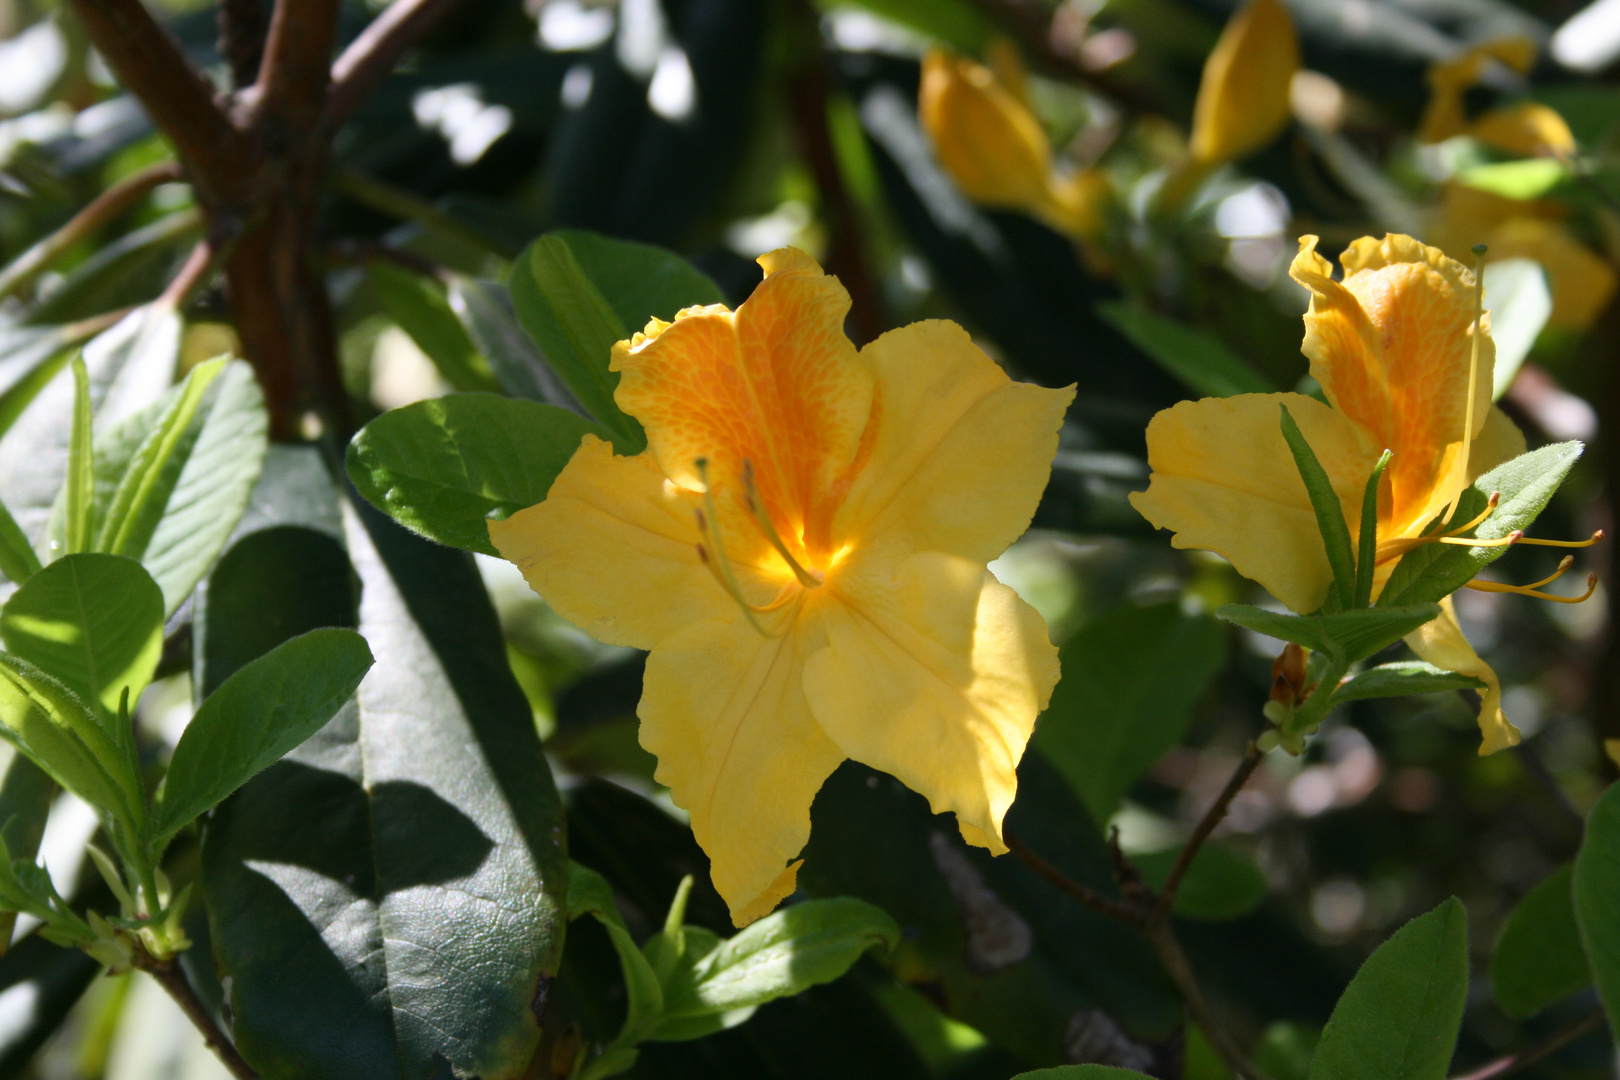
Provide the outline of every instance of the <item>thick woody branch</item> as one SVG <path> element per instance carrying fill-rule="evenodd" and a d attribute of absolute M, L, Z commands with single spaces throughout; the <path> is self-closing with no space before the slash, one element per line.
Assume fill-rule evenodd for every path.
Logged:
<path fill-rule="evenodd" d="M 336 35 L 338 0 L 276 0 L 260 69 L 256 118 L 269 126 L 272 143 L 315 134 L 330 76 L 331 55 Z"/>
<path fill-rule="evenodd" d="M 184 56 L 178 46 L 138 0 L 71 0 L 74 10 L 89 37 L 123 84 L 138 98 L 155 124 L 177 149 L 205 203 L 221 196 L 245 167 L 243 137 L 216 100 L 212 85 Z"/>
<path fill-rule="evenodd" d="M 331 90 L 327 101 L 325 119 L 327 129 L 334 129 L 348 119 L 366 97 L 382 83 L 406 51 L 424 36 L 429 29 L 455 6 L 458 0 L 395 0 L 357 36 L 331 67 Z"/>

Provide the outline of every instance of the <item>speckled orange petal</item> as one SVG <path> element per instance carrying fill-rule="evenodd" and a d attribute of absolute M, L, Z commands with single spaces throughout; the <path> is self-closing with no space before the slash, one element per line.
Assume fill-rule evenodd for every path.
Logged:
<path fill-rule="evenodd" d="M 871 408 L 873 379 L 842 328 L 850 303 L 847 291 L 804 253 L 787 247 L 760 257 L 766 278 L 735 313 L 716 307 L 684 310 L 671 325 L 654 320 L 644 332 L 615 347 L 611 367 L 623 374 L 614 400 L 642 423 L 659 466 L 675 484 L 692 491 L 703 487 L 697 462 L 704 459 L 716 492 L 736 500 L 745 462 L 751 465 L 767 511 L 790 544 L 808 530 L 826 532 L 833 493 L 853 462 Z"/>
<path fill-rule="evenodd" d="M 1341 259 L 1345 272 L 1343 284 L 1331 280 L 1329 264 L 1315 252 L 1316 237 L 1304 237 L 1290 274 L 1312 292 L 1302 349 L 1330 402 L 1380 447 L 1396 451 L 1388 472 L 1392 501 L 1382 520 L 1400 527 L 1429 502 L 1435 484 L 1446 477 L 1442 469 L 1450 445 L 1464 438 L 1475 299 L 1474 274 L 1439 250 L 1393 233 L 1380 240 L 1366 237 L 1349 246 Z M 1495 352 L 1485 317 L 1476 380 L 1473 435 L 1478 435 L 1488 415 Z"/>

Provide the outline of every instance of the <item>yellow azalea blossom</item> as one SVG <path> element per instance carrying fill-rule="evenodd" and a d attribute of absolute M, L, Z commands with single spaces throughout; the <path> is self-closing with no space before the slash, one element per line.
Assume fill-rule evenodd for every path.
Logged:
<path fill-rule="evenodd" d="M 1557 112 L 1541 103 L 1522 101 L 1486 112 L 1471 122 L 1467 116 L 1465 94 L 1483 80 L 1492 64 L 1497 62 L 1520 74 L 1528 73 L 1535 60 L 1536 47 L 1528 38 L 1513 37 L 1486 42 L 1432 66 L 1427 76 L 1432 94 L 1419 128 L 1419 139 L 1430 144 L 1465 134 L 1514 156 L 1569 156 L 1577 146 L 1566 122 Z"/>
<path fill-rule="evenodd" d="M 953 322 L 921 322 L 884 335 L 858 352 L 843 332 L 849 294 L 805 254 L 789 247 L 761 257 L 766 278 L 734 313 L 722 306 L 688 309 L 615 346 L 611 367 L 622 375 L 614 400 L 646 427 L 649 449 L 634 457 L 615 456 L 609 444 L 588 436 L 541 503 L 489 526 L 492 541 L 557 612 L 604 642 L 650 650 L 640 705 L 641 739 L 710 858 L 712 879 L 739 926 L 759 918 L 792 892 L 816 791 L 846 757 L 889 772 L 928 798 L 934 812 L 953 811 L 967 840 L 1002 854 L 1001 820 L 1016 794 L 1016 765 L 1059 674 L 1044 620 L 985 568 L 1026 529 L 1048 477 L 1063 413 L 1074 393 L 1013 382 Z"/>
<path fill-rule="evenodd" d="M 989 67 L 935 48 L 924 57 L 919 95 L 919 119 L 931 139 L 941 164 L 969 198 L 983 205 L 1026 212 L 1079 242 L 1096 238 L 1103 226 L 1102 209 L 1110 191 L 1106 178 L 1096 170 L 1082 170 L 1064 177 L 1054 170 L 1052 149 L 1047 135 L 1028 104 L 1022 63 L 1009 43 L 998 41 L 991 49 Z"/>
<path fill-rule="evenodd" d="M 1153 525 L 1174 531 L 1173 546 L 1214 550 L 1296 612 L 1314 612 L 1327 597 L 1332 576 L 1309 497 L 1279 428 L 1280 404 L 1288 407 L 1330 479 L 1348 521 L 1358 521 L 1364 485 L 1383 449 L 1394 451 L 1379 492 L 1375 592 L 1380 591 L 1399 558 L 1475 477 L 1525 451 L 1523 435 L 1490 400 L 1494 355 L 1487 316 L 1475 321 L 1475 275 L 1437 249 L 1405 236 L 1359 239 L 1342 255 L 1343 282 L 1333 280 L 1331 264 L 1315 252 L 1317 237 L 1304 237 L 1290 274 L 1311 292 L 1303 350 L 1329 404 L 1301 394 L 1253 394 L 1184 402 L 1156 415 L 1146 432 L 1152 483 L 1130 501 Z M 1408 639 L 1415 651 L 1438 665 L 1480 676 L 1488 670 L 1460 635 L 1425 628 Z M 1489 749 L 1518 741 L 1493 701 L 1480 719 Z M 1472 409 L 1467 402 L 1474 334 L 1480 335 Z"/>

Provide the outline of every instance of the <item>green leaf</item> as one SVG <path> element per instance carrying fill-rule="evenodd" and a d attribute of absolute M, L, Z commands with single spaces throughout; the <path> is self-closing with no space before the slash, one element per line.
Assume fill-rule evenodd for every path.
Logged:
<path fill-rule="evenodd" d="M 1572 441 L 1545 446 L 1511 460 L 1483 475 L 1463 495 L 1452 520 L 1466 523 L 1485 509 L 1490 492 L 1500 492 L 1500 502 L 1492 515 L 1473 531 L 1478 539 L 1497 540 L 1516 530 L 1527 530 L 1553 496 L 1585 448 L 1581 443 Z M 1505 547 L 1477 547 L 1435 543 L 1418 547 L 1404 556 L 1391 575 L 1379 599 L 1380 608 L 1436 601 L 1454 592 L 1509 549 Z"/>
<path fill-rule="evenodd" d="M 498 554 L 489 540 L 486 518 L 493 512 L 503 516 L 543 501 L 553 482 L 587 434 L 603 434 L 601 429 L 574 413 L 553 406 L 487 394 L 469 394 L 430 399 L 391 411 L 368 424 L 351 442 L 347 455 L 347 471 L 357 490 L 374 505 L 414 531 L 440 543 L 492 555 Z"/>
<path fill-rule="evenodd" d="M 1377 497 L 1381 480 L 1392 457 L 1392 452 L 1386 449 L 1375 465 L 1364 488 L 1357 551 L 1354 609 L 1366 608 L 1370 605 L 1372 588 L 1376 571 L 1377 525 Z"/>
<path fill-rule="evenodd" d="M 45 387 L 68 362 L 72 354 L 57 343 L 61 336 L 58 331 L 49 344 L 55 347 L 0 393 L 0 435 L 4 434 Z"/>
<path fill-rule="evenodd" d="M 32 664 L 0 652 L 0 723 L 6 736 L 59 784 L 107 815 L 122 828 L 121 842 L 131 843 L 139 836 L 145 794 L 128 758 L 95 716 L 71 691 Z"/>
<path fill-rule="evenodd" d="M 0 575 L 19 585 L 40 568 L 39 560 L 17 522 L 5 505 L 0 501 Z"/>
<path fill-rule="evenodd" d="M 711 280 L 677 256 L 658 248 L 575 231 L 556 231 L 538 239 L 515 262 L 510 282 L 511 298 L 519 321 L 580 404 L 610 432 L 619 454 L 637 454 L 647 445 L 639 423 L 620 410 L 612 398 L 619 376 L 608 369 L 613 346 L 643 328 L 650 318 L 672 319 L 680 308 L 723 302 L 723 296 Z"/>
<path fill-rule="evenodd" d="M 1468 989 L 1467 914 L 1460 901 L 1452 898 L 1432 911 L 1407 923 L 1366 960 L 1340 999 L 1324 1031 L 1308 1075 L 1315 1080 L 1444 1080 L 1453 1053 Z"/>
<path fill-rule="evenodd" d="M 1019 1073 L 1014 1076 L 1012 1080 L 1152 1080 L 1144 1074 L 1127 1069 L 1095 1064 L 1083 1064 L 1081 1065 L 1067 1065 Z"/>
<path fill-rule="evenodd" d="M 1375 698 L 1424 694 L 1455 690 L 1484 690 L 1485 684 L 1474 677 L 1451 672 L 1421 661 L 1404 661 L 1384 664 L 1362 671 L 1342 683 L 1334 695 L 1336 703 Z"/>
<path fill-rule="evenodd" d="M 1196 854 L 1179 886 L 1172 909 L 1178 916 L 1199 921 L 1227 921 L 1242 917 L 1255 909 L 1267 896 L 1268 884 L 1264 874 L 1253 861 L 1226 849 L 1205 844 Z M 1141 872 L 1145 881 L 1156 890 L 1162 887 L 1180 854 L 1180 848 L 1132 856 L 1132 861 Z"/>
<path fill-rule="evenodd" d="M 162 651 L 164 615 L 161 591 L 137 562 L 121 556 L 85 553 L 65 556 L 34 575 L 0 608 L 0 637 L 7 651 L 42 669 L 71 690 L 79 700 L 92 707 L 113 740 L 133 757 L 134 750 L 128 724 L 120 721 L 120 701 L 126 697 L 131 709 L 153 676 Z"/>
<path fill-rule="evenodd" d="M 88 550 L 92 524 L 90 519 L 94 488 L 90 388 L 88 372 L 82 357 L 75 356 L 71 362 L 74 385 L 74 402 L 64 492 L 65 517 L 63 552 L 70 554 Z"/>
<path fill-rule="evenodd" d="M 1566 864 L 1547 876 L 1524 897 L 1509 916 L 1497 940 L 1489 968 L 1493 992 L 1505 1012 L 1516 1019 L 1525 1019 L 1593 985 L 1592 973 L 1583 950 L 1573 902 L 1573 864 Z"/>
<path fill-rule="evenodd" d="M 429 357 L 447 382 L 457 391 L 490 391 L 498 389 L 487 359 L 482 355 L 448 301 L 444 289 L 438 282 L 390 263 L 374 259 L 369 266 L 369 276 L 384 312 L 408 334 L 421 351 Z"/>
<path fill-rule="evenodd" d="M 330 720 L 355 691 L 374 659 L 364 639 L 350 629 L 331 628 L 311 631 L 290 640 L 238 670 L 204 700 L 176 746 L 155 810 L 153 833 L 156 855 L 173 834 L 311 736 Z"/>
<path fill-rule="evenodd" d="M 1611 784 L 1597 801 L 1588 817 L 1585 834 L 1574 864 L 1572 891 L 1575 918 L 1586 955 L 1612 1030 L 1620 1030 L 1620 785 Z"/>
<path fill-rule="evenodd" d="M 1485 297 L 1490 310 L 1492 339 L 1496 347 L 1493 380 L 1492 401 L 1500 399 L 1511 384 L 1551 314 L 1552 300 L 1546 274 L 1539 264 L 1529 259 L 1515 258 L 1490 263 L 1484 269 Z"/>
<path fill-rule="evenodd" d="M 452 274 L 448 287 L 448 298 L 451 308 L 488 361 L 500 389 L 507 395 L 581 411 L 581 407 L 546 363 L 532 341 L 519 325 L 508 288 L 497 282 Z"/>
<path fill-rule="evenodd" d="M 1538 157 L 1476 166 L 1462 171 L 1457 175 L 1456 180 L 1466 186 L 1514 200 L 1538 200 L 1571 178 L 1568 164 L 1559 159 Z"/>
<path fill-rule="evenodd" d="M 1106 301 L 1096 305 L 1097 313 L 1170 374 L 1201 396 L 1224 397 L 1247 393 L 1269 393 L 1278 390 L 1267 378 L 1208 333 L 1145 309 L 1121 301 Z"/>
<path fill-rule="evenodd" d="M 899 943 L 899 930 L 892 918 L 877 907 L 852 897 L 805 901 L 777 911 L 753 923 L 707 955 L 691 969 L 690 978 L 669 985 L 664 1012 L 674 1018 L 698 1016 L 757 1006 L 842 976 L 867 949 L 879 944 L 890 950 Z"/>
<path fill-rule="evenodd" d="M 589 914 L 597 919 L 607 931 L 619 960 L 627 992 L 627 1012 L 617 1043 L 633 1043 L 641 1040 L 665 1009 L 663 988 L 650 962 L 631 936 L 614 902 L 611 888 L 605 879 L 589 868 L 570 860 L 566 906 L 569 921 Z"/>
<path fill-rule="evenodd" d="M 1066 642 L 1060 657 L 1065 677 L 1057 686 L 1048 709 L 1037 724 L 1034 739 L 1085 804 L 1094 820 L 1107 821 L 1136 780 L 1183 737 L 1194 707 L 1225 662 L 1225 644 L 1215 620 L 1206 615 L 1184 615 L 1176 603 L 1149 606 L 1125 605 L 1098 616 Z"/>
<path fill-rule="evenodd" d="M 1349 610 L 1355 607 L 1357 571 L 1350 535 L 1341 504 L 1329 478 L 1285 405 L 1279 405 L 1281 413 L 1281 429 L 1291 451 L 1311 501 L 1342 609 Z"/>
<path fill-rule="evenodd" d="M 278 1076 L 293 1062 L 304 1077 L 349 1080 L 422 1080 L 435 1075 L 518 1076 L 528 1066 L 540 1038 L 535 1001 L 549 990 L 564 940 L 562 814 L 528 706 L 509 669 L 498 624 L 471 557 L 418 540 L 362 503 L 341 500 L 315 449 L 277 448 L 244 519 L 245 529 L 198 592 L 194 650 L 199 694 L 209 694 L 252 657 L 306 630 L 356 624 L 376 658 L 373 675 L 326 726 L 216 807 L 202 838 L 202 870 L 214 955 L 228 982 L 234 1038 L 261 1075 Z"/>
<path fill-rule="evenodd" d="M 1325 654 L 1344 665 L 1355 663 L 1376 653 L 1436 617 L 1440 610 L 1437 604 L 1429 603 L 1398 607 L 1379 607 L 1338 612 L 1333 614 L 1303 616 L 1269 611 L 1248 605 L 1227 604 L 1216 610 L 1218 617 L 1259 633 L 1285 640 Z"/>

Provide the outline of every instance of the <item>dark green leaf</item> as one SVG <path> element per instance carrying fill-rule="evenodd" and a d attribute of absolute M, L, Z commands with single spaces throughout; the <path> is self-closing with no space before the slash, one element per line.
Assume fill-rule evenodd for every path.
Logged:
<path fill-rule="evenodd" d="M 639 1041 L 664 1010 L 664 995 L 659 979 L 643 952 L 636 944 L 614 902 L 611 886 L 596 872 L 575 862 L 570 862 L 566 904 L 567 917 L 571 920 L 587 915 L 593 916 L 605 927 L 618 957 L 625 984 L 628 1001 L 622 1036 L 626 1042 Z"/>
<path fill-rule="evenodd" d="M 1588 817 L 1585 834 L 1574 865 L 1572 892 L 1575 917 L 1583 946 L 1612 1030 L 1620 1030 L 1620 927 L 1620 785 L 1611 784 L 1597 801 Z"/>
<path fill-rule="evenodd" d="M 1407 661 L 1384 664 L 1362 671 L 1341 684 L 1335 695 L 1335 702 L 1345 702 L 1374 698 L 1434 693 L 1451 690 L 1484 690 L 1485 684 L 1476 678 L 1447 671 L 1422 661 Z"/>
<path fill-rule="evenodd" d="M 1227 604 L 1216 610 L 1219 617 L 1259 633 L 1278 638 L 1324 653 L 1345 665 L 1357 662 L 1376 653 L 1439 615 L 1439 605 L 1430 603 L 1399 607 L 1383 607 L 1345 611 L 1329 615 L 1300 616 L 1274 612 L 1246 605 Z"/>
<path fill-rule="evenodd" d="M 1525 1019 L 1592 985 L 1592 974 L 1582 947 L 1572 896 L 1573 864 L 1567 864 L 1546 877 L 1522 899 L 1504 924 L 1491 959 L 1490 974 L 1493 991 L 1503 1010 L 1516 1019 Z"/>
<path fill-rule="evenodd" d="M 155 809 L 154 844 L 158 852 L 173 834 L 304 741 L 327 722 L 352 695 L 373 661 L 365 640 L 351 630 L 330 628 L 306 632 L 242 667 L 204 700 L 177 744 Z"/>
<path fill-rule="evenodd" d="M 493 512 L 505 515 L 543 501 L 551 485 L 587 434 L 602 434 L 601 429 L 576 414 L 549 405 L 486 394 L 445 396 L 393 410 L 371 422 L 351 442 L 347 457 L 348 474 L 362 496 L 414 531 L 443 544 L 494 555 L 485 518 Z"/>
<path fill-rule="evenodd" d="M 652 317 L 669 322 L 683 308 L 724 303 L 725 297 L 716 284 L 689 262 L 667 250 L 653 245 L 631 242 L 581 230 L 557 230 L 547 236 L 565 242 L 583 272 L 598 289 L 630 333 L 641 331 Z"/>
<path fill-rule="evenodd" d="M 49 776 L 11 743 L 0 741 L 0 837 L 13 858 L 32 860 L 37 857 L 50 807 L 57 788 Z M 14 928 L 14 915 L 0 916 L 0 941 L 9 942 Z"/>
<path fill-rule="evenodd" d="M 1280 405 L 1282 432 L 1291 452 L 1312 504 L 1342 609 L 1349 610 L 1355 607 L 1357 573 L 1354 553 L 1342 506 L 1329 478 L 1285 405 Z"/>
<path fill-rule="evenodd" d="M 1309 1080 L 1444 1080 L 1454 1049 L 1468 989 L 1467 916 L 1461 902 L 1453 898 L 1401 928 L 1366 960 L 1334 1009 L 1312 1062 Z"/>
<path fill-rule="evenodd" d="M 348 560 L 359 574 L 359 627 L 376 657 L 375 674 L 328 725 L 216 807 L 203 840 L 203 871 L 215 956 L 229 983 L 235 1037 L 246 1058 L 268 1076 L 293 1061 L 308 1078 L 422 1080 L 454 1072 L 493 1078 L 522 1075 L 540 1036 L 534 1001 L 548 990 L 562 944 L 564 872 L 560 812 L 527 702 L 511 677 L 497 623 L 470 557 L 417 540 L 363 505 L 344 508 L 341 534 L 330 532 L 338 495 L 312 452 L 278 454 L 244 520 L 252 530 L 227 552 L 199 595 L 198 684 L 204 694 L 277 639 L 354 617 Z"/>
<path fill-rule="evenodd" d="M 508 288 L 498 282 L 453 275 L 448 286 L 448 298 L 451 307 L 489 363 L 499 388 L 509 396 L 542 402 L 577 411 L 581 408 L 571 394 L 547 365 L 532 341 L 519 325 Z"/>
<path fill-rule="evenodd" d="M 161 591 L 137 562 L 123 556 L 88 553 L 65 556 L 34 575 L 0 609 L 0 639 L 7 650 L 47 672 L 94 709 L 114 741 L 132 752 L 128 731 L 119 721 L 120 699 L 127 694 L 131 707 L 154 674 L 161 653 L 164 615 Z"/>
<path fill-rule="evenodd" d="M 1268 885 L 1264 873 L 1249 859 L 1222 848 L 1206 845 L 1198 851 L 1181 882 L 1173 903 L 1173 912 L 1181 917 L 1202 921 L 1226 921 L 1242 917 L 1255 909 L 1267 897 Z M 1145 881 L 1156 890 L 1162 887 L 1181 852 L 1179 848 L 1133 856 L 1132 861 L 1141 872 Z"/>
<path fill-rule="evenodd" d="M 437 282 L 396 265 L 378 260 L 370 264 L 369 275 L 384 312 L 408 334 L 422 352 L 429 357 L 449 385 L 458 391 L 491 391 L 497 388 L 488 360 L 482 355 L 451 307 L 443 287 Z"/>
<path fill-rule="evenodd" d="M 1108 820 L 1133 783 L 1182 737 L 1192 716 L 1192 708 L 1226 660 L 1224 642 L 1215 620 L 1206 615 L 1187 616 L 1174 603 L 1143 607 L 1128 605 L 1106 612 L 1082 629 L 1064 646 L 1061 656 L 1064 675 L 1034 733 L 1036 744 L 1059 769 L 1097 821 Z"/>
<path fill-rule="evenodd" d="M 1169 373 L 1201 396 L 1224 397 L 1247 393 L 1266 393 L 1278 390 L 1262 374 L 1209 334 L 1161 315 L 1124 302 L 1108 301 L 1097 304 L 1097 313 Z"/>
<path fill-rule="evenodd" d="M 1386 449 L 1376 464 L 1364 488 L 1357 551 L 1355 595 L 1353 607 L 1357 609 L 1368 607 L 1371 601 L 1371 594 L 1376 568 L 1378 490 L 1381 479 L 1392 457 L 1392 452 Z"/>
<path fill-rule="evenodd" d="M 1528 530 L 1585 449 L 1581 443 L 1572 441 L 1542 447 L 1509 461 L 1482 476 L 1462 496 L 1452 521 L 1464 524 L 1485 509 L 1491 492 L 1500 492 L 1500 502 L 1490 517 L 1474 530 L 1475 538 L 1497 540 L 1516 530 Z M 1434 543 L 1419 547 L 1405 555 L 1390 576 L 1378 601 L 1380 606 L 1400 606 L 1435 601 L 1456 591 L 1509 549 L 1502 547 L 1476 547 Z"/>

